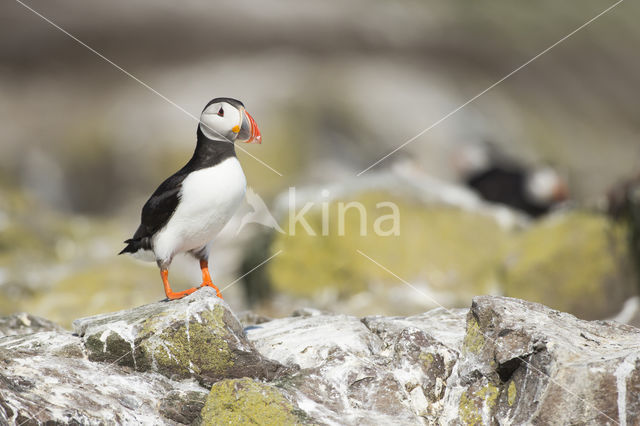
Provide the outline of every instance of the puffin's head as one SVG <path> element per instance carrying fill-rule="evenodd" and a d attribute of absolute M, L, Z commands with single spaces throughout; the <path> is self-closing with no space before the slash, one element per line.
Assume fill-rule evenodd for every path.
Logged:
<path fill-rule="evenodd" d="M 230 98 L 215 98 L 207 104 L 201 114 L 199 128 L 206 137 L 212 140 L 227 140 L 232 142 L 237 141 L 247 143 L 261 143 L 261 135 L 258 127 L 256 123 L 249 113 L 245 111 L 244 105 L 240 101 Z"/>
<path fill-rule="evenodd" d="M 530 202 L 543 206 L 550 206 L 565 201 L 569 198 L 569 194 L 567 184 L 558 171 L 548 166 L 544 166 L 534 170 L 527 175 L 525 185 L 526 195 Z"/>

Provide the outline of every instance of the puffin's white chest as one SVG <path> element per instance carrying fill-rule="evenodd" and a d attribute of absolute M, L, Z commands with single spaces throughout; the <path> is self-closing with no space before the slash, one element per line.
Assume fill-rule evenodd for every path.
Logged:
<path fill-rule="evenodd" d="M 239 162 L 236 157 L 231 157 L 215 166 L 193 172 L 183 181 L 178 207 L 165 227 L 156 236 L 154 243 L 154 250 L 158 258 L 168 258 L 179 252 L 184 252 L 202 247 L 215 237 L 233 215 L 242 201 L 246 191 L 246 179 Z"/>

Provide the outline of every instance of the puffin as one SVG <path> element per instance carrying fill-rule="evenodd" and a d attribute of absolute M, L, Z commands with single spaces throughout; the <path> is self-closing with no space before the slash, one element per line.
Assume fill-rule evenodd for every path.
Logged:
<path fill-rule="evenodd" d="M 568 199 L 569 195 L 567 183 L 557 170 L 548 165 L 538 165 L 531 167 L 526 166 L 500 152 L 490 142 L 483 142 L 465 145 L 457 151 L 454 161 L 455 168 L 461 177 L 463 183 L 487 201 L 506 205 L 535 218 L 545 215 L 558 205 Z"/>
<path fill-rule="evenodd" d="M 219 298 L 223 298 L 220 291 L 212 282 L 208 267 L 210 243 L 232 217 L 244 198 L 247 184 L 244 173 L 235 151 L 235 142 L 252 143 L 261 143 L 261 134 L 253 117 L 246 111 L 243 103 L 236 99 L 221 97 L 209 101 L 202 111 L 197 128 L 196 148 L 190 160 L 179 170 L 161 183 L 142 208 L 140 224 L 132 238 L 125 240 L 126 247 L 118 254 L 128 254 L 142 260 L 155 261 L 159 268 L 166 296 L 170 300 L 179 299 L 197 291 L 195 287 L 179 292 L 172 291 L 169 281 L 169 267 L 176 254 L 185 253 L 192 256 L 199 261 L 202 277 L 200 288 L 207 286 L 214 288 Z"/>
<path fill-rule="evenodd" d="M 495 203 L 504 204 L 535 218 L 545 215 L 557 205 L 567 199 L 567 187 L 560 175 L 552 168 L 548 166 L 544 166 L 529 170 L 512 166 L 495 165 L 490 168 L 468 176 L 465 183 L 479 194 L 486 200 Z"/>

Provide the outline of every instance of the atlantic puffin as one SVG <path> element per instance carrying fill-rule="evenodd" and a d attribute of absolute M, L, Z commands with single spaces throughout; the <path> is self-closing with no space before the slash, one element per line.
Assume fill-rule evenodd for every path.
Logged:
<path fill-rule="evenodd" d="M 209 286 L 215 289 L 218 297 L 222 297 L 218 288 L 213 284 L 208 270 L 209 244 L 231 218 L 244 197 L 246 189 L 246 179 L 235 152 L 234 142 L 261 143 L 261 134 L 256 123 L 240 101 L 230 98 L 215 98 L 208 103 L 202 111 L 197 129 L 197 144 L 193 155 L 185 166 L 161 183 L 142 208 L 140 225 L 132 238 L 125 241 L 126 246 L 119 254 L 130 254 L 142 260 L 155 261 L 159 267 L 166 296 L 169 300 L 182 298 L 196 291 L 196 287 L 173 293 L 168 280 L 168 269 L 175 255 L 181 253 L 187 253 L 199 260 L 203 281 L 200 287 Z"/>
<path fill-rule="evenodd" d="M 466 144 L 457 151 L 454 161 L 455 168 L 465 185 L 477 192 L 482 198 L 490 202 L 503 204 L 527 214 L 532 217 L 538 217 L 547 213 L 558 204 L 567 200 L 569 194 L 566 182 L 557 170 L 548 165 L 526 166 L 502 153 L 492 144 L 488 142 Z"/>

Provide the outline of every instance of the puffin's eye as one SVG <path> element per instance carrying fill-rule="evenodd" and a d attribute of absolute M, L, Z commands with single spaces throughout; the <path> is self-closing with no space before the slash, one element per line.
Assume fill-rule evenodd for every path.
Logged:
<path fill-rule="evenodd" d="M 222 117 L 224 117 L 224 111 L 222 107 L 221 107 L 218 112 L 217 114 Z"/>

